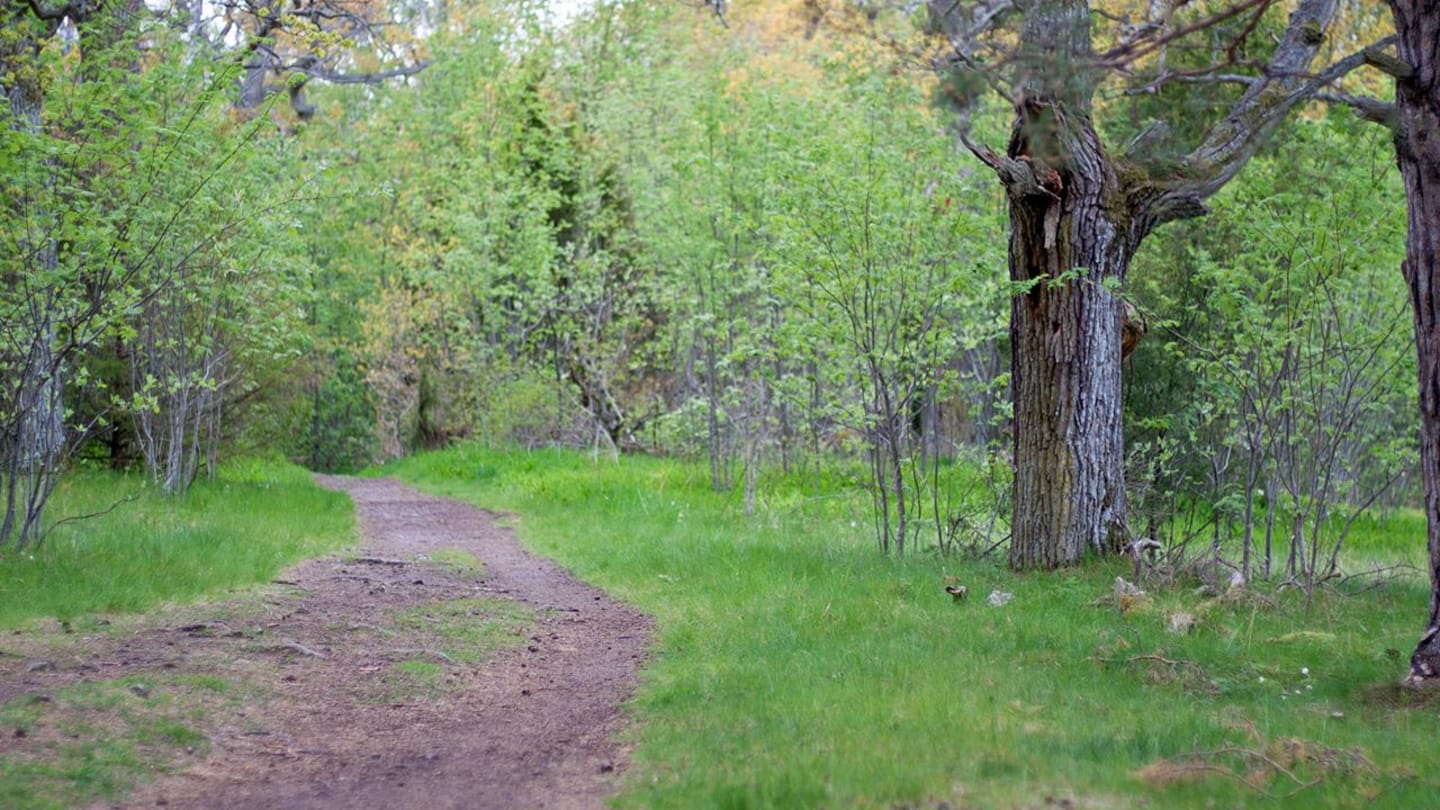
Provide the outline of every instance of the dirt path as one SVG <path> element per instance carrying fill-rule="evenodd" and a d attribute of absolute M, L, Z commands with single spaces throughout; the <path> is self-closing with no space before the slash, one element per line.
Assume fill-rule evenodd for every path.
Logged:
<path fill-rule="evenodd" d="M 20 689 L 57 688 L 78 677 L 94 680 L 155 673 L 156 691 L 209 678 L 242 686 L 226 689 L 228 704 L 207 703 L 201 727 L 208 742 L 182 770 L 143 786 L 119 807 L 204 808 L 601 808 L 626 767 L 627 749 L 615 737 L 625 721 L 617 706 L 631 694 L 652 632 L 650 619 L 520 548 L 509 530 L 496 525 L 495 516 L 454 501 L 428 497 L 394 481 L 322 477 L 321 485 L 349 492 L 357 504 L 364 540 L 357 554 L 310 561 L 287 572 L 261 594 L 189 609 L 158 624 L 88 639 L 82 655 L 25 673 Z"/>

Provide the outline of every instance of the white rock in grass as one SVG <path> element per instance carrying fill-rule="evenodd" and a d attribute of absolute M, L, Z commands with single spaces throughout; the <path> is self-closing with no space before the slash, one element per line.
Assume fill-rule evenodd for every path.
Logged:
<path fill-rule="evenodd" d="M 1145 596 L 1144 590 L 1121 577 L 1116 576 L 1114 586 L 1114 593 L 1117 600 L 1123 597 L 1127 597 L 1136 598 Z"/>
<path fill-rule="evenodd" d="M 990 606 L 995 607 L 1002 607 L 1008 603 L 1014 598 L 1012 593 L 1004 592 L 997 590 L 993 590 L 989 595 L 987 599 Z"/>
<path fill-rule="evenodd" d="M 1182 611 L 1170 614 L 1168 618 L 1168 631 L 1173 634 L 1182 635 L 1186 634 L 1192 629 L 1195 624 L 1195 617 L 1188 613 Z"/>

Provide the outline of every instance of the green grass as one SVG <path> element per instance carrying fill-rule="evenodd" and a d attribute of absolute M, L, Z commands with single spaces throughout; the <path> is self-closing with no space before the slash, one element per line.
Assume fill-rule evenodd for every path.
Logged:
<path fill-rule="evenodd" d="M 472 553 L 463 549 L 451 548 L 440 548 L 425 555 L 425 559 L 441 564 L 461 574 L 479 577 L 484 575 L 486 570 L 482 561 Z"/>
<path fill-rule="evenodd" d="M 16 742 L 0 759 L 0 806 L 17 810 L 71 807 L 120 796 L 140 777 L 169 770 L 179 760 L 208 751 L 208 739 L 195 727 L 206 710 L 206 699 L 189 691 L 190 679 L 168 675 L 157 678 L 132 677 L 83 683 L 61 688 L 43 697 L 29 696 L 0 705 L 0 728 Z M 229 692 L 230 686 L 217 678 L 205 688 L 212 692 Z"/>
<path fill-rule="evenodd" d="M 445 680 L 448 671 L 441 664 L 430 661 L 417 659 L 405 659 L 394 663 L 383 679 L 385 689 L 379 700 L 385 703 L 402 703 L 431 698 L 447 692 Z"/>
<path fill-rule="evenodd" d="M 199 482 L 185 497 L 167 498 L 149 489 L 141 477 L 82 471 L 64 476 L 48 511 L 55 527 L 38 549 L 0 554 L 0 628 L 15 628 L 46 619 L 58 650 L 66 643 L 81 645 L 87 635 L 120 632 L 131 622 L 103 615 L 147 611 L 270 580 L 286 565 L 353 544 L 357 529 L 347 496 L 318 489 L 304 470 L 284 463 L 250 460 L 226 464 L 216 482 Z M 41 698 L 27 695 L 0 705 L 0 731 L 11 745 L 0 744 L 0 808 L 77 807 L 120 796 L 134 783 L 208 747 L 200 728 L 208 710 L 246 700 L 245 690 L 218 676 L 165 674 L 72 685 Z M 113 508 L 89 519 L 61 522 L 68 516 L 98 513 Z"/>
<path fill-rule="evenodd" d="M 489 651 L 520 644 L 524 640 L 523 631 L 534 624 L 534 610 L 512 600 L 471 597 L 430 604 L 401 611 L 396 615 L 396 625 L 404 631 L 407 638 L 435 636 L 443 646 L 442 652 L 457 662 L 476 663 Z"/>
<path fill-rule="evenodd" d="M 83 471 L 65 475 L 52 498 L 47 515 L 58 524 L 38 549 L 21 553 L 0 553 L 0 628 L 11 627 L 41 616 L 69 620 L 89 614 L 144 611 L 168 602 L 188 601 L 216 591 L 267 581 L 288 564 L 353 544 L 356 534 L 353 510 L 346 496 L 317 488 L 303 469 L 279 462 L 247 460 L 224 465 L 216 482 L 200 481 L 184 496 L 167 498 L 146 485 L 142 476 Z M 100 512 L 114 506 L 113 510 L 93 518 L 63 522 L 68 517 Z"/>
<path fill-rule="evenodd" d="M 953 806 L 1030 807 L 1071 799 L 1081 807 L 1426 806 L 1440 787 L 1440 751 L 1432 744 L 1438 699 L 1395 688 L 1427 611 L 1427 590 L 1416 583 L 1394 583 L 1348 594 L 1322 588 L 1310 602 L 1295 590 L 1209 601 L 1187 589 L 1157 594 L 1122 614 L 1109 598 L 1115 576 L 1130 576 L 1126 566 L 1108 561 L 1057 573 L 1014 575 L 995 562 L 952 559 L 921 553 L 899 560 L 881 557 L 868 533 L 863 496 L 807 479 L 767 480 L 756 515 L 744 516 L 739 494 L 711 494 L 706 469 L 671 461 L 627 458 L 618 464 L 565 453 L 506 454 L 465 447 L 403 461 L 385 470 L 436 492 L 519 513 L 518 529 L 528 544 L 657 617 L 660 639 L 634 702 L 636 762 L 619 805 L 626 807 L 720 808 Z M 968 585 L 971 597 L 956 605 L 941 589 L 947 574 Z M 1195 628 L 1180 636 L 1166 629 L 1178 611 L 1195 616 Z M 985 604 L 991 589 L 1015 594 L 1003 609 Z"/>

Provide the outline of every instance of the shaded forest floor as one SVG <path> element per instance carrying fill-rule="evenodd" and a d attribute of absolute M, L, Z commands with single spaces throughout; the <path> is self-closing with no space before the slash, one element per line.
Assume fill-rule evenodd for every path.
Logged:
<path fill-rule="evenodd" d="M 618 705 L 633 692 L 653 628 L 650 619 L 523 550 L 495 516 L 454 501 L 428 497 L 393 481 L 322 477 L 322 485 L 350 492 L 359 510 L 363 539 L 358 552 L 304 562 L 265 587 L 224 601 L 170 608 L 150 614 L 33 626 L 0 639 L 0 703 L 13 707 L 1 721 L 0 756 L 76 773 L 111 760 L 166 763 L 155 778 L 127 796 L 123 786 L 96 785 L 96 793 L 118 792 L 106 805 L 143 807 L 599 807 L 616 787 L 628 754 L 615 735 L 624 723 Z"/>

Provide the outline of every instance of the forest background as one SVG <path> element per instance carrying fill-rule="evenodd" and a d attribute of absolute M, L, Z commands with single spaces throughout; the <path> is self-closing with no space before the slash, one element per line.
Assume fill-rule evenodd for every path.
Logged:
<path fill-rule="evenodd" d="M 623 500 L 668 475 L 620 464 L 623 456 L 664 456 L 695 467 L 726 508 L 725 526 L 787 525 L 795 517 L 840 549 L 860 545 L 972 575 L 1005 549 L 1016 517 L 1015 302 L 1094 289 L 1123 303 L 1123 457 L 1111 472 L 1123 482 L 1131 558 L 1115 569 L 1146 588 L 1199 583 L 1212 594 L 1300 592 L 1306 604 L 1380 585 L 1387 619 L 1402 597 L 1421 604 L 1418 568 L 1426 564 L 1415 338 L 1405 275 L 1407 198 L 1384 105 L 1401 68 L 1366 44 L 1389 40 L 1391 9 L 1379 3 L 1093 3 L 1097 47 L 1125 53 L 1090 100 L 1099 137 L 1159 176 L 1185 164 L 1174 144 L 1197 143 L 1224 123 L 1292 35 L 1355 70 L 1313 87 L 1208 201 L 1210 212 L 1150 233 L 1116 278 L 1090 279 L 1084 270 L 1016 279 L 1009 164 L 980 145 L 1005 142 L 1018 109 L 997 80 L 1025 30 L 1001 25 L 958 71 L 934 8 L 809 1 L 734 4 L 602 3 L 564 13 L 532 3 L 11 3 L 0 10 L 0 79 L 12 116 L 0 132 L 0 476 L 4 507 L 0 551 L 9 563 L 44 551 L 55 528 L 78 515 L 45 509 L 59 482 L 102 468 L 140 472 L 158 494 L 178 497 L 236 455 L 279 455 L 317 470 L 350 472 L 402 458 L 453 486 L 507 469 L 510 501 L 563 514 Z M 556 481 L 481 448 L 583 450 L 609 483 L 566 468 Z M 576 564 L 644 600 L 656 595 L 596 561 L 658 554 L 648 543 L 583 551 Z M 1185 689 L 1254 691 L 1281 670 L 1258 666 Z M 1135 757 L 1166 753 L 1197 735 L 1183 729 L 1164 745 L 1137 737 Z M 874 598 L 910 600 L 910 570 L 896 566 L 897 585 Z M 973 20 L 1011 22 L 1004 3 L 976 4 Z M 1324 30 L 1292 26 L 1296 13 L 1327 7 Z M 1321 647 L 1320 636 L 1285 633 L 1279 613 L 1271 638 Z M 1364 665 L 1400 674 L 1398 649 Z M 1364 608 L 1339 623 L 1367 637 Z M 1226 623 L 1262 603 L 1233 603 Z M 1064 608 L 1069 579 L 1046 597 Z"/>
<path fill-rule="evenodd" d="M 492 445 L 588 447 L 598 455 L 640 451 L 705 459 L 715 490 L 736 490 L 753 511 L 765 469 L 819 471 L 831 460 L 854 463 L 873 502 L 873 533 L 882 550 L 993 548 L 1007 537 L 1013 438 L 1006 303 L 1037 283 L 1007 280 L 1005 193 L 959 145 L 946 97 L 958 92 L 927 50 L 923 10 L 806 3 L 704 10 L 664 4 L 599 4 L 562 23 L 544 6 L 520 4 L 359 6 L 320 16 L 258 7 L 117 7 L 75 22 L 16 6 L 4 36 L 14 112 L 0 157 L 7 186 L 4 413 L 7 443 L 5 544 L 19 549 L 36 540 L 53 477 L 71 463 L 143 468 L 169 493 L 214 469 L 222 446 L 277 451 L 319 470 L 349 470 L 468 437 Z M 1413 354 L 1403 277 L 1404 211 L 1390 140 L 1342 105 L 1312 105 L 1290 119 L 1202 219 L 1176 223 L 1145 242 L 1118 292 L 1146 336 L 1124 362 L 1125 479 L 1132 531 L 1190 555 L 1238 540 L 1240 574 L 1310 585 L 1338 573 L 1347 526 L 1363 509 L 1419 504 Z M 1142 143 L 1159 117 L 1179 131 L 1202 132 L 1244 89 L 1223 80 L 1141 87 L 1119 80 L 1096 99 L 1107 141 Z M 1206 41 L 1159 57 L 1210 65 L 1218 48 L 1265 50 L 1282 32 L 1284 14 L 1226 14 L 1192 3 Z M 1013 112 L 999 96 L 968 111 L 967 134 L 1000 141 Z M 1386 31 L 1386 10 L 1354 5 L 1334 24 L 1347 43 Z M 1382 89 L 1386 76 L 1360 70 L 1345 89 Z M 1101 11 L 1119 21 L 1144 18 L 1122 3 Z M 943 474 L 958 463 L 983 472 L 979 479 Z"/>

